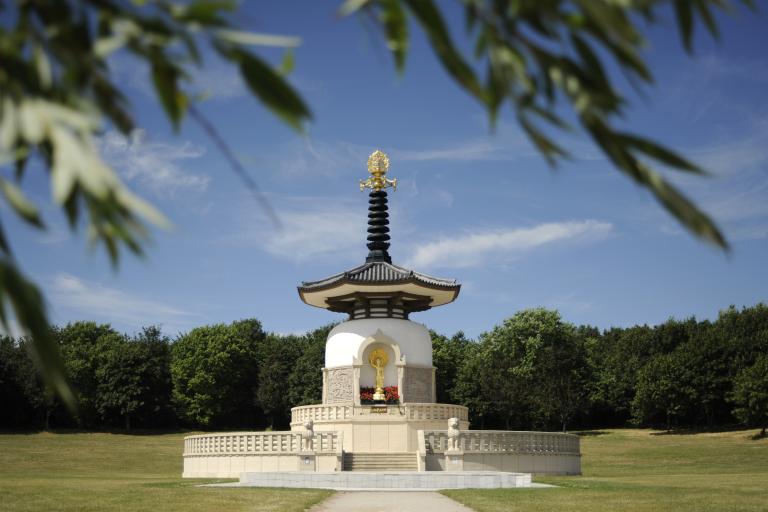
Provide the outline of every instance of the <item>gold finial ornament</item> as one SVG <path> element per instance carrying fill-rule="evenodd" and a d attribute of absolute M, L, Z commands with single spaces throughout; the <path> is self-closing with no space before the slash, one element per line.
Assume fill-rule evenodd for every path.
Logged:
<path fill-rule="evenodd" d="M 378 149 L 369 156 L 367 164 L 371 177 L 366 180 L 360 180 L 360 189 L 362 192 L 365 188 L 369 188 L 376 192 L 391 187 L 396 191 L 397 179 L 389 179 L 385 177 L 389 167 L 389 158 L 385 153 Z"/>

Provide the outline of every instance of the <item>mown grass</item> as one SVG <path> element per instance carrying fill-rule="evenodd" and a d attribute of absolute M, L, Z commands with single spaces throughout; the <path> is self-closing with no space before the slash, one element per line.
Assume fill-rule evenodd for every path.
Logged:
<path fill-rule="evenodd" d="M 446 495 L 480 512 L 494 512 L 498 511 L 553 512 L 655 512 L 664 511 L 687 512 L 768 512 L 768 439 L 754 440 L 755 431 L 678 435 L 642 430 L 612 430 L 593 433 L 582 438 L 582 477 L 541 477 L 535 481 L 555 484 L 561 487 L 548 489 L 466 490 L 444 491 Z"/>
<path fill-rule="evenodd" d="M 202 481 L 181 479 L 183 434 L 151 435 L 122 435 L 98 433 L 71 433 L 61 434 L 42 433 L 38 434 L 0 434 L 0 511 L 24 512 L 29 511 L 151 511 L 174 512 L 301 511 L 326 498 L 332 492 L 319 490 L 263 489 L 251 488 L 203 488 L 195 486 Z"/>

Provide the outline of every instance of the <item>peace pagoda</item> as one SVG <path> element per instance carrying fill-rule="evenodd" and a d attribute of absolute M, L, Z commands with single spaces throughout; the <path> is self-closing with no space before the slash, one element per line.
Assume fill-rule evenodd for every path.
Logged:
<path fill-rule="evenodd" d="M 302 283 L 298 288 L 299 296 L 306 304 L 349 316 L 329 333 L 326 344 L 323 377 L 322 403 L 292 408 L 291 432 L 247 432 L 202 434 L 185 438 L 183 477 L 239 477 L 241 485 L 301 487 L 414 487 L 418 488 L 511 487 L 529 485 L 531 473 L 580 474 L 580 453 L 578 436 L 556 433 L 469 430 L 467 407 L 436 403 L 435 368 L 432 363 L 432 342 L 427 327 L 410 319 L 411 314 L 451 303 L 459 296 L 460 284 L 455 280 L 433 277 L 393 264 L 388 251 L 390 244 L 387 188 L 396 189 L 397 180 L 388 178 L 389 158 L 379 149 L 368 158 L 369 179 L 360 182 L 360 190 L 369 189 L 367 256 L 362 265 L 320 280 Z M 396 475 L 403 475 L 412 485 L 401 485 Z M 377 473 L 395 475 L 390 478 L 374 478 Z"/>

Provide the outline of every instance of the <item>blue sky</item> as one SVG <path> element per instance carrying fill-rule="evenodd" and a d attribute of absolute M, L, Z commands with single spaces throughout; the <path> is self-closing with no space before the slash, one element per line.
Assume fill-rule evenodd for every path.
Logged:
<path fill-rule="evenodd" d="M 291 79 L 315 114 L 305 136 L 297 135 L 250 98 L 235 72 L 213 60 L 197 77 L 198 86 L 213 95 L 200 106 L 246 165 L 283 221 L 283 229 L 275 229 L 203 132 L 190 122 L 176 135 L 151 97 L 146 71 L 128 59 L 118 57 L 114 67 L 128 91 L 142 129 L 128 139 L 108 130 L 99 142 L 103 153 L 131 188 L 160 208 L 175 224 L 170 232 L 155 230 L 144 260 L 125 254 L 116 273 L 102 250 L 89 251 L 82 233 L 71 234 L 51 201 L 45 174 L 39 169 L 27 177 L 24 190 L 42 204 L 49 230 L 42 234 L 4 217 L 23 270 L 43 286 L 55 323 L 91 318 L 130 333 L 154 323 L 172 335 L 199 325 L 256 317 L 271 331 L 294 334 L 344 317 L 302 304 L 294 287 L 352 267 L 364 260 L 367 195 L 359 192 L 357 181 L 366 177 L 365 159 L 376 147 L 388 152 L 399 187 L 390 197 L 393 260 L 419 271 L 464 283 L 457 302 L 411 318 L 448 335 L 460 329 L 474 337 L 523 308 L 542 306 L 559 309 L 566 320 L 606 327 L 661 322 L 671 316 L 711 318 L 730 304 L 749 305 L 768 300 L 768 63 L 762 53 L 768 45 L 765 13 L 723 17 L 721 44 L 697 36 L 695 59 L 683 53 L 671 17 L 651 33 L 647 54 L 657 81 L 643 96 L 634 95 L 625 125 L 633 131 L 668 143 L 715 174 L 709 179 L 674 176 L 674 181 L 719 222 L 733 247 L 728 255 L 690 236 L 647 194 L 613 169 L 585 138 L 561 138 L 575 158 L 553 171 L 527 142 L 507 110 L 493 133 L 480 106 L 450 81 L 416 31 L 404 76 L 397 76 L 381 41 L 357 18 L 337 19 L 334 2 L 278 2 L 248 6 L 245 25 L 254 30 L 302 37 Z"/>

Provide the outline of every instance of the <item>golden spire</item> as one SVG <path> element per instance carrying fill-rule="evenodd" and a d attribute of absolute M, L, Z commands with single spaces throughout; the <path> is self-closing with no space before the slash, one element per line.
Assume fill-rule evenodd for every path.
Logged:
<path fill-rule="evenodd" d="M 391 187 L 396 190 L 397 183 L 397 179 L 389 179 L 385 177 L 389 167 L 389 158 L 385 153 L 377 149 L 369 156 L 367 164 L 371 177 L 364 181 L 360 179 L 360 189 L 362 192 L 365 188 L 369 188 L 375 191 L 379 191 Z"/>

